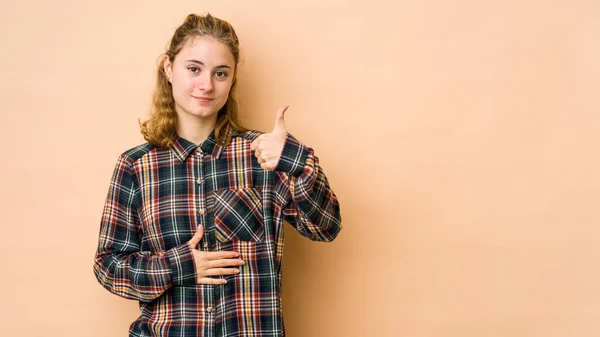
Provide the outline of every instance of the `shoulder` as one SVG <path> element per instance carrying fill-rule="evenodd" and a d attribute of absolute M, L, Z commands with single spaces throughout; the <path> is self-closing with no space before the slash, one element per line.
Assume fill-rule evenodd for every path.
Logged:
<path fill-rule="evenodd" d="M 237 138 L 239 142 L 240 141 L 246 141 L 251 142 L 253 141 L 261 135 L 265 133 L 264 132 L 256 130 L 247 130 L 249 131 L 235 133 L 232 138 L 232 141 Z"/>
<path fill-rule="evenodd" d="M 135 174 L 135 165 L 136 161 L 143 157 L 155 148 L 154 146 L 146 143 L 129 149 L 120 154 L 114 167 L 112 179 L 112 183 L 116 186 L 124 186 L 132 183 L 132 179 Z"/>
<path fill-rule="evenodd" d="M 145 143 L 140 145 L 136 146 L 125 151 L 119 156 L 119 161 L 131 165 L 141 158 L 157 148 L 155 146 L 148 143 Z"/>

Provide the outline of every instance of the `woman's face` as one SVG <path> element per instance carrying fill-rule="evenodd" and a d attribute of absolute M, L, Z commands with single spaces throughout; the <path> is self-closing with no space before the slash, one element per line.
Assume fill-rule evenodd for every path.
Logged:
<path fill-rule="evenodd" d="M 216 120 L 218 111 L 225 105 L 233 82 L 235 67 L 234 57 L 226 45 L 211 37 L 205 36 L 197 36 L 189 39 L 171 64 L 167 57 L 164 63 L 164 69 L 172 85 L 173 94 L 176 110 L 178 117 L 186 120 L 193 117 L 209 121 Z"/>

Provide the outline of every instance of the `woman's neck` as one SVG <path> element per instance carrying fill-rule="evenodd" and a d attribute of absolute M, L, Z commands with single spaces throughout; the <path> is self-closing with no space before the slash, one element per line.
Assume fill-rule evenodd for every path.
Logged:
<path fill-rule="evenodd" d="M 192 118 L 181 118 L 181 114 L 177 119 L 177 132 L 179 136 L 195 144 L 201 144 L 210 134 L 213 130 L 216 124 L 216 113 L 215 116 L 212 116 L 206 119 L 199 118 L 195 116 L 189 116 Z"/>

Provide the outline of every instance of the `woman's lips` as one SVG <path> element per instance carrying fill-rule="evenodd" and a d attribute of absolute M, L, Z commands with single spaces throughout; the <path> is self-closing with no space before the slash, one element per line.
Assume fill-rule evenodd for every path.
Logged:
<path fill-rule="evenodd" d="M 214 100 L 213 98 L 205 97 L 193 97 L 200 103 L 209 103 L 213 101 Z"/>

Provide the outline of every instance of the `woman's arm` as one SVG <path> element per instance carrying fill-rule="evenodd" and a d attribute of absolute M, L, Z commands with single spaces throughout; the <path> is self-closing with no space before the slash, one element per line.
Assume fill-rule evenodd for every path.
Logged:
<path fill-rule="evenodd" d="M 285 126 L 284 116 L 289 104 L 277 110 L 273 132 L 256 137 L 251 144 L 251 150 L 254 151 L 259 164 L 264 170 L 274 170 L 280 178 L 275 187 L 275 192 L 283 205 L 282 213 L 283 219 L 295 227 L 300 234 L 315 241 L 332 241 L 337 236 L 341 229 L 341 220 L 339 203 L 336 196 L 333 192 L 313 150 L 304 145 L 288 133 Z"/>
<path fill-rule="evenodd" d="M 319 165 L 319 161 L 312 149 L 305 146 L 288 133 L 283 150 L 275 171 L 279 173 L 280 178 L 275 191 L 286 203 L 282 211 L 285 220 L 297 229 L 300 234 L 312 240 L 330 242 L 336 237 L 342 228 L 339 201 L 330 187 L 327 178 Z"/>
<path fill-rule="evenodd" d="M 123 155 L 119 159 L 114 170 L 102 216 L 97 250 L 94 263 L 94 270 L 97 280 L 109 291 L 125 298 L 148 302 L 158 297 L 173 285 L 196 284 L 196 276 L 194 260 L 191 247 L 186 243 L 169 250 L 155 254 L 148 251 L 140 251 L 142 233 L 138 210 L 141 201 L 139 185 L 133 172 L 131 159 Z"/>

